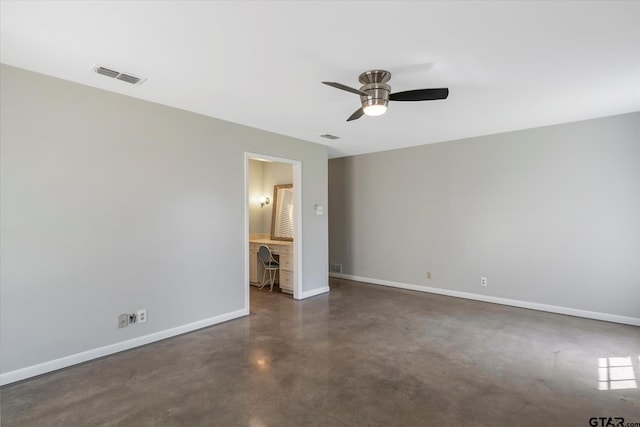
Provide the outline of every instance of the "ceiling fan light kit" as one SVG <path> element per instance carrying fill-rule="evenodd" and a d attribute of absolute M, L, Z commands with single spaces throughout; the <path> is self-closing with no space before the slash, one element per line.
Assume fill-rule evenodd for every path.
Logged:
<path fill-rule="evenodd" d="M 363 113 L 369 116 L 378 116 L 386 113 L 388 106 L 389 96 L 391 88 L 387 83 L 391 77 L 391 73 L 383 70 L 372 70 L 361 74 L 358 79 L 362 85 L 361 91 L 367 93 L 367 96 L 360 96 Z"/>
<path fill-rule="evenodd" d="M 385 103 L 383 105 L 381 102 L 377 104 L 369 104 L 362 108 L 365 115 L 372 116 L 379 116 L 384 114 L 387 110 L 387 102 L 385 101 L 381 101 Z M 379 102 L 381 100 L 375 100 Z"/>
<path fill-rule="evenodd" d="M 352 114 L 346 121 L 356 120 L 363 115 L 374 116 L 380 116 L 387 112 L 389 100 L 398 101 L 418 101 L 444 99 L 448 97 L 448 88 L 430 89 L 422 89 L 391 93 L 391 87 L 388 83 L 391 78 L 391 73 L 384 70 L 373 70 L 362 73 L 359 77 L 359 81 L 363 85 L 359 90 L 336 82 L 321 82 L 324 84 L 359 95 L 361 102 L 361 107 Z"/>

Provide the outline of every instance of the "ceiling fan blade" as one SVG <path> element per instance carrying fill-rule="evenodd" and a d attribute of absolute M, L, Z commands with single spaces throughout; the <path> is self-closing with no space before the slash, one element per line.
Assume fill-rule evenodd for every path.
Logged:
<path fill-rule="evenodd" d="M 346 122 L 351 121 L 358 119 L 364 115 L 364 111 L 363 108 L 360 108 L 354 112 L 347 120 L 348 121 Z"/>
<path fill-rule="evenodd" d="M 393 93 L 389 95 L 389 100 L 398 101 L 419 101 L 432 100 L 447 99 L 449 92 L 449 88 L 438 88 L 436 89 L 422 89 L 405 91 L 401 92 Z"/>
<path fill-rule="evenodd" d="M 356 94 L 363 96 L 368 96 L 368 94 L 364 92 L 336 82 L 321 82 L 324 84 L 343 90 Z"/>

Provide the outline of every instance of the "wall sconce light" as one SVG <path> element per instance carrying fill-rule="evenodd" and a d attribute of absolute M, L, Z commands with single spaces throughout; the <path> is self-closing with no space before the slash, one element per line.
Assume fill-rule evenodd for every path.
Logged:
<path fill-rule="evenodd" d="M 270 198 L 265 196 L 261 196 L 259 199 L 260 207 L 262 208 L 265 206 L 263 205 L 268 205 L 270 202 Z"/>

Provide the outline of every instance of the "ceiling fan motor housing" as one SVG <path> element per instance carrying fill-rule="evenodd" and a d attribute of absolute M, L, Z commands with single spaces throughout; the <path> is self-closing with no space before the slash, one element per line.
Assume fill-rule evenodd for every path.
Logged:
<path fill-rule="evenodd" d="M 367 96 L 360 96 L 362 107 L 363 108 L 376 105 L 387 107 L 391 88 L 387 83 L 391 77 L 391 73 L 384 70 L 373 70 L 360 74 L 359 81 L 364 85 L 359 89 L 369 95 Z"/>
<path fill-rule="evenodd" d="M 361 102 L 363 108 L 368 106 L 375 105 L 382 105 L 387 106 L 389 98 L 390 90 L 391 89 L 389 85 L 381 83 L 373 83 L 362 86 L 360 90 L 368 94 L 368 96 L 360 96 Z"/>

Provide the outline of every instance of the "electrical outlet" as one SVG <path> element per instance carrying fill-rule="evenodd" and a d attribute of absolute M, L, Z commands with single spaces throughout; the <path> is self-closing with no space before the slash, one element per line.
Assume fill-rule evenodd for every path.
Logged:
<path fill-rule="evenodd" d="M 485 287 L 487 286 L 487 278 L 485 277 L 481 277 L 480 280 L 480 286 Z"/>
<path fill-rule="evenodd" d="M 137 322 L 140 323 L 145 323 L 147 320 L 147 309 L 142 309 L 137 311 Z"/>
<path fill-rule="evenodd" d="M 127 314 L 122 314 L 118 316 L 118 328 L 123 328 L 129 325 L 129 315 Z"/>
<path fill-rule="evenodd" d="M 137 317 L 136 313 L 133 313 L 129 315 L 129 323 L 132 324 L 137 322 Z"/>
<path fill-rule="evenodd" d="M 427 272 L 426 274 L 426 278 L 429 280 L 433 279 L 432 278 L 432 274 L 431 272 Z"/>

